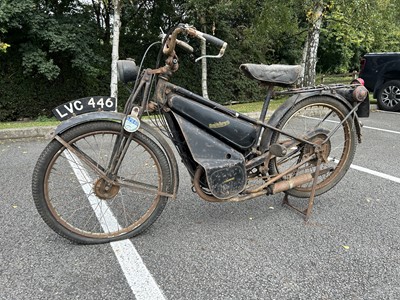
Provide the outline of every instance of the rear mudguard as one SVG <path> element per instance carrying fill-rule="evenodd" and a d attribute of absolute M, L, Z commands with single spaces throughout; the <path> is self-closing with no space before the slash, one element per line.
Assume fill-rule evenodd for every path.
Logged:
<path fill-rule="evenodd" d="M 172 183 L 172 190 L 167 191 L 173 194 L 172 198 L 176 198 L 179 182 L 179 175 L 177 162 L 176 158 L 172 149 L 163 136 L 157 131 L 149 125 L 142 121 L 139 130 L 142 133 L 153 140 L 162 149 L 168 160 L 173 182 Z M 126 115 L 121 113 L 113 112 L 109 111 L 103 111 L 101 112 L 95 112 L 83 114 L 69 119 L 63 122 L 55 129 L 54 136 L 59 135 L 68 130 L 78 125 L 85 123 L 97 121 L 108 121 L 113 122 L 122 123 Z"/>
<path fill-rule="evenodd" d="M 325 96 L 333 98 L 338 101 L 344 104 L 350 111 L 353 107 L 348 100 L 347 101 L 344 97 L 337 93 L 333 93 L 330 91 L 319 91 L 315 92 L 312 92 L 296 94 L 287 99 L 272 115 L 267 124 L 274 127 L 278 126 L 279 122 L 286 113 L 297 103 L 311 97 L 318 96 Z M 263 152 L 268 151 L 274 131 L 266 129 L 263 134 L 260 145 L 260 150 Z M 361 125 L 356 112 L 353 115 L 354 122 L 359 143 L 361 142 Z"/>

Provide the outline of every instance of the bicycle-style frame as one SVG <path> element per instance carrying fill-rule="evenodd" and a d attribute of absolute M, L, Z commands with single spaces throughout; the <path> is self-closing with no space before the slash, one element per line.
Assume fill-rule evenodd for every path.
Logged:
<path fill-rule="evenodd" d="M 291 206 L 286 195 L 283 202 L 305 214 L 307 220 L 311 213 L 320 166 L 323 160 L 321 148 L 340 127 L 351 118 L 355 125 L 360 136 L 358 119 L 355 113 L 363 101 L 356 102 L 342 121 L 328 134 L 323 142 L 316 143 L 303 137 L 293 135 L 278 128 L 276 120 L 296 102 L 285 103 L 272 120 L 267 123 L 266 117 L 270 101 L 274 93 L 275 82 L 266 82 L 267 90 L 266 97 L 258 119 L 254 119 L 225 107 L 208 99 L 202 97 L 169 82 L 173 74 L 178 68 L 178 59 L 175 53 L 176 37 L 183 30 L 179 28 L 174 31 L 164 47 L 164 53 L 168 55 L 165 66 L 157 69 L 150 69 L 144 70 L 124 109 L 124 114 L 133 115 L 143 122 L 142 116 L 150 104 L 149 99 L 153 77 L 157 76 L 157 83 L 154 92 L 154 98 L 156 105 L 166 122 L 162 124 L 175 145 L 192 178 L 195 191 L 205 200 L 214 202 L 231 201 L 241 201 L 268 194 L 274 194 L 312 181 L 312 187 L 308 208 L 304 211 Z M 279 146 L 270 144 L 273 135 L 278 133 L 284 135 L 292 139 L 292 146 L 299 144 L 308 145 L 314 149 L 314 155 L 302 160 L 297 164 L 284 172 L 270 178 L 263 184 L 256 189 L 244 195 L 238 195 L 243 191 L 247 180 L 246 173 L 252 169 L 261 165 L 268 166 L 270 160 L 283 155 L 286 150 Z M 110 174 L 116 174 L 120 163 L 129 145 L 129 139 L 117 141 L 114 154 L 115 159 L 113 165 L 109 166 Z M 288 180 L 281 179 L 312 160 L 317 160 L 315 173 L 311 174 L 304 174 Z M 325 88 L 292 90 L 291 93 L 303 93 L 299 100 L 313 95 L 326 93 Z M 223 191 L 217 186 L 224 183 L 227 178 L 233 182 L 224 187 Z M 340 90 L 345 86 L 337 86 L 330 90 Z M 204 154 L 204 149 L 209 144 L 213 145 Z M 175 197 L 176 190 L 169 196 Z M 208 191 L 203 191 L 206 184 Z M 335 94 L 339 101 L 341 96 Z M 216 41 L 220 46 L 224 43 Z M 208 179 L 204 179 L 204 171 Z"/>
<path fill-rule="evenodd" d="M 265 195 L 284 193 L 283 203 L 303 214 L 306 220 L 310 217 L 315 197 L 328 191 L 341 180 L 349 168 L 355 154 L 357 139 L 361 142 L 361 128 L 358 117 L 368 117 L 369 110 L 368 91 L 360 84 L 320 86 L 280 91 L 291 96 L 267 119 L 267 111 L 277 85 L 287 88 L 296 83 L 301 70 L 301 66 L 244 64 L 240 67 L 246 76 L 256 80 L 266 88 L 266 96 L 259 117 L 254 119 L 204 98 L 170 82 L 179 65 L 175 50 L 176 44 L 189 51 L 193 50 L 189 45 L 176 39 L 179 33 L 205 40 L 221 48 L 217 57 L 222 57 L 227 45 L 224 41 L 201 32 L 188 25 L 179 25 L 165 37 L 161 52 L 167 58 L 164 66 L 143 70 L 138 78 L 139 68 L 131 61 L 119 61 L 120 80 L 126 83 L 137 79 L 122 113 L 114 111 L 116 103 L 112 97 L 94 96 L 70 101 L 54 109 L 63 122 L 55 129 L 53 137 L 38 159 L 32 176 L 32 193 L 35 204 L 42 218 L 55 232 L 75 242 L 88 244 L 114 241 L 135 236 L 147 229 L 161 214 L 169 198 L 176 198 L 179 182 L 179 176 L 176 151 L 190 174 L 193 190 L 204 200 L 214 202 L 238 202 Z M 305 210 L 294 206 L 288 200 L 288 196 L 309 199 Z M 158 112 L 149 118 L 145 114 L 154 110 Z M 175 151 L 164 135 L 175 145 Z"/>

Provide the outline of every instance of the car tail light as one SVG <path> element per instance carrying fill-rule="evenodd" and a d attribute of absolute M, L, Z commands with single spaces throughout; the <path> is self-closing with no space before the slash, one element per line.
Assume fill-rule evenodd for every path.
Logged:
<path fill-rule="evenodd" d="M 362 78 L 358 78 L 353 80 L 352 80 L 351 84 L 359 84 L 363 86 L 365 85 L 365 83 L 363 79 Z"/>

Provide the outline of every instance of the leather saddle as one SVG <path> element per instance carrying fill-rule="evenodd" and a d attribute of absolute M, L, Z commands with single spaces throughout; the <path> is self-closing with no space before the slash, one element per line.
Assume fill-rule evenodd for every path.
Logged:
<path fill-rule="evenodd" d="M 289 86 L 295 84 L 299 78 L 301 74 L 302 68 L 300 65 L 287 65 L 275 64 L 271 65 L 257 64 L 241 64 L 240 68 L 244 73 L 248 77 L 259 81 L 266 84 L 270 84 L 282 86 Z"/>

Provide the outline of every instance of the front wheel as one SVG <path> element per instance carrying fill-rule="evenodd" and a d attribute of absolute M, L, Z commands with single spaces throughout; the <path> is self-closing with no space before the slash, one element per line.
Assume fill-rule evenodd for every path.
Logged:
<path fill-rule="evenodd" d="M 108 242 L 132 237 L 144 231 L 158 218 L 165 206 L 168 198 L 164 195 L 171 189 L 171 176 L 167 158 L 157 144 L 138 130 L 130 138 L 128 133 L 121 131 L 121 124 L 113 122 L 98 121 L 79 125 L 61 134 L 61 138 L 73 147 L 76 151 L 70 151 L 56 140 L 51 141 L 40 156 L 33 173 L 32 189 L 34 201 L 38 211 L 49 227 L 62 236 L 78 243 L 88 244 Z M 118 173 L 114 175 L 115 184 L 110 184 L 101 176 L 101 172 L 107 173 L 116 141 L 124 139 L 129 147 L 118 169 Z M 87 164 L 88 159 L 92 163 L 92 168 Z M 93 169 L 93 165 L 97 166 L 97 171 Z"/>
<path fill-rule="evenodd" d="M 319 154 L 323 159 L 320 169 L 320 174 L 318 177 L 315 195 L 320 195 L 328 191 L 340 181 L 347 171 L 354 157 L 356 148 L 356 138 L 355 127 L 352 118 L 348 118 L 342 125 L 339 125 L 348 113 L 348 109 L 344 105 L 334 98 L 325 96 L 314 96 L 303 100 L 295 104 L 280 120 L 277 127 L 286 133 L 299 138 L 310 141 L 321 146 L 321 153 Z M 287 154 L 283 157 L 278 157 L 271 160 L 270 167 L 271 174 L 282 174 L 293 166 L 300 163 L 308 158 L 316 157 L 313 146 L 296 140 L 286 135 L 276 132 L 272 137 L 272 144 L 277 143 L 287 148 Z M 307 173 L 315 174 L 316 169 L 317 159 L 315 158 L 307 162 L 297 169 L 285 175 L 282 179 L 287 180 L 295 176 Z M 312 186 L 312 182 L 310 182 L 291 189 L 287 191 L 288 194 L 297 197 L 310 197 Z"/>
<path fill-rule="evenodd" d="M 400 81 L 398 80 L 392 80 L 383 84 L 378 94 L 377 100 L 379 108 L 383 110 L 390 111 L 400 111 Z"/>

